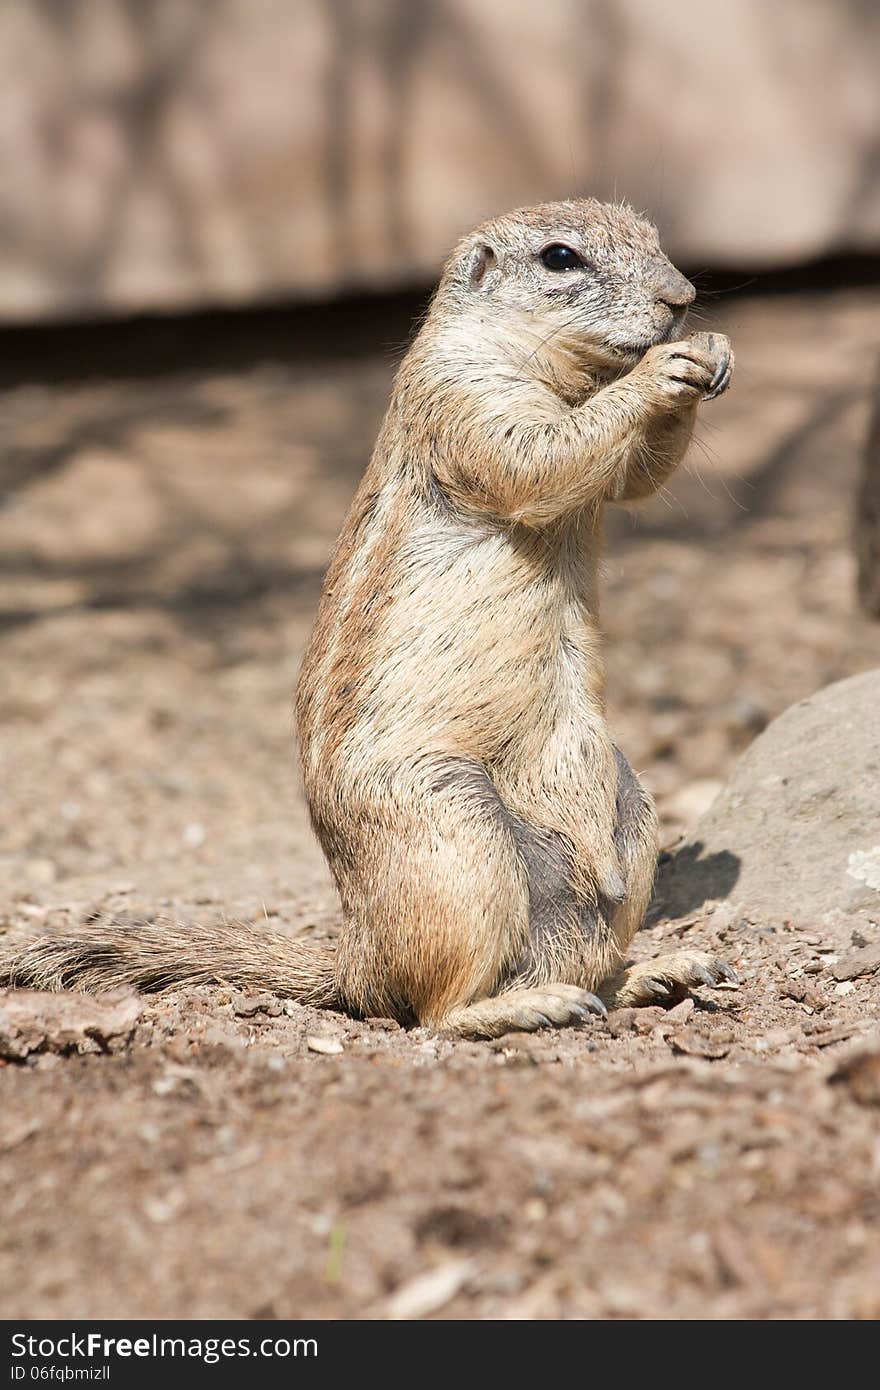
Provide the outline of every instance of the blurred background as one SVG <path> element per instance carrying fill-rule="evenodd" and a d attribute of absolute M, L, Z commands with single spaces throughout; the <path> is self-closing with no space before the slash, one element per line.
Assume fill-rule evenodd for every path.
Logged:
<path fill-rule="evenodd" d="M 0 158 L 3 164 L 0 312 L 22 322 L 228 304 L 276 303 L 430 283 L 454 239 L 497 210 L 587 190 L 600 197 L 625 196 L 661 221 L 670 251 L 688 265 L 782 267 L 833 254 L 875 251 L 880 237 L 880 12 L 872 0 L 758 0 L 543 0 L 168 0 L 6 0 L 0 7 Z"/>
<path fill-rule="evenodd" d="M 610 517 L 605 606 L 611 716 L 621 742 L 658 797 L 667 843 L 707 804 L 738 752 L 785 705 L 831 680 L 878 662 L 878 630 L 856 604 L 853 520 L 861 473 L 863 517 L 880 512 L 867 443 L 880 314 L 880 8 L 869 0 L 542 0 L 1 0 L 0 37 L 0 886 L 10 919 L 74 915 L 99 900 L 192 903 L 293 921 L 334 916 L 336 902 L 307 825 L 294 768 L 290 697 L 329 550 L 371 448 L 396 366 L 450 244 L 486 214 L 579 192 L 627 199 L 658 222 L 668 251 L 699 285 L 701 318 L 733 336 L 739 364 L 733 391 L 705 411 L 690 465 L 649 507 Z"/>

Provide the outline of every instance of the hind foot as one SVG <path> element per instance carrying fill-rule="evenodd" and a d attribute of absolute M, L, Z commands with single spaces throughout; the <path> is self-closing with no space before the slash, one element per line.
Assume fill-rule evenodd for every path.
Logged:
<path fill-rule="evenodd" d="M 574 985 L 558 983 L 512 990 L 454 1010 L 441 1019 L 437 1025 L 440 1030 L 471 1038 L 493 1038 L 511 1031 L 531 1031 L 551 1027 L 580 1026 L 591 1015 L 607 1016 L 606 1007 L 597 996 Z"/>
<path fill-rule="evenodd" d="M 654 959 L 623 967 L 605 980 L 599 988 L 601 997 L 609 1008 L 656 1004 L 684 994 L 691 988 L 700 985 L 714 987 L 723 981 L 737 983 L 739 978 L 733 968 L 705 952 L 693 951 L 680 951 L 667 954 Z"/>

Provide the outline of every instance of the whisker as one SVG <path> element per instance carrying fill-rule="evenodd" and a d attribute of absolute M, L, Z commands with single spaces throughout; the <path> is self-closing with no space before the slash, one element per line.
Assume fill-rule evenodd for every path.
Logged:
<path fill-rule="evenodd" d="M 520 371 L 532 361 L 539 351 L 557 336 L 577 321 L 580 311 L 576 311 L 571 317 L 561 324 L 556 326 L 540 339 L 533 351 L 526 356 L 517 366 L 516 370 Z"/>
<path fill-rule="evenodd" d="M 736 294 L 757 284 L 759 280 L 759 276 L 754 276 L 736 285 L 713 290 L 705 289 L 700 290 L 701 295 L 710 298 L 718 298 L 725 295 Z"/>

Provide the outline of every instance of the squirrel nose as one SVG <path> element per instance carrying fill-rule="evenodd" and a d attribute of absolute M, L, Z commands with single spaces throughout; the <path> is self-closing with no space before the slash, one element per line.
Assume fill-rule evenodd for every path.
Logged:
<path fill-rule="evenodd" d="M 666 305 L 675 312 L 681 313 L 692 304 L 696 296 L 696 290 L 690 282 L 671 265 L 659 267 L 655 282 L 655 292 L 658 300 Z"/>

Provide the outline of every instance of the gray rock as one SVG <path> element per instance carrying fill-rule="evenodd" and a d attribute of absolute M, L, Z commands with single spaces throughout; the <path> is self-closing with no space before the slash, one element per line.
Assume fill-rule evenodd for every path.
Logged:
<path fill-rule="evenodd" d="M 880 929 L 880 669 L 833 684 L 787 710 L 753 742 L 686 843 L 660 870 L 654 916 L 679 917 L 700 910 L 709 899 L 731 902 L 748 921 L 774 924 L 787 921 L 801 929 L 831 932 L 848 945 L 853 927 L 864 927 L 867 942 L 875 943 Z"/>

